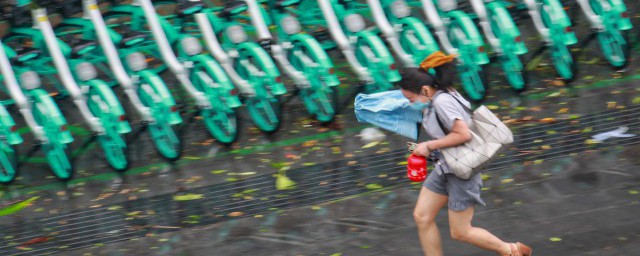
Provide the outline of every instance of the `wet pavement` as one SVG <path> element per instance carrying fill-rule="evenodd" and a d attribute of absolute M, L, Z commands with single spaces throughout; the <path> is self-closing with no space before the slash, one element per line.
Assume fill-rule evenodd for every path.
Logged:
<path fill-rule="evenodd" d="M 100 149 L 76 150 L 87 135 L 69 100 L 60 103 L 74 127 L 76 179 L 66 184 L 58 183 L 38 157 L 26 164 L 14 185 L 2 187 L 0 206 L 39 196 L 33 204 L 16 214 L 0 217 L 0 255 L 335 255 L 420 255 L 420 250 L 411 214 L 420 184 L 410 184 L 404 175 L 404 138 L 389 134 L 385 142 L 372 144 L 361 140 L 358 134 L 366 125 L 355 122 L 352 106 L 347 103 L 334 125 L 322 126 L 307 115 L 299 101 L 294 98 L 285 106 L 283 127 L 276 133 L 267 136 L 255 129 L 245 115 L 240 140 L 229 148 L 221 146 L 208 136 L 202 123 L 196 122 L 184 128 L 185 151 L 182 160 L 169 164 L 159 157 L 144 134 L 131 143 L 132 169 L 123 175 L 112 172 L 106 165 Z M 532 245 L 538 255 L 626 255 L 640 249 L 640 224 L 637 218 L 640 201 L 638 137 L 610 139 L 601 144 L 590 141 L 592 135 L 626 126 L 629 133 L 640 134 L 640 64 L 635 57 L 625 72 L 615 72 L 602 60 L 595 42 L 578 52 L 580 75 L 569 87 L 555 79 L 547 55 L 533 59 L 530 72 L 531 89 L 518 97 L 505 84 L 504 78 L 493 66 L 488 69 L 492 93 L 485 103 L 513 128 L 516 138 L 513 148 L 486 172 L 484 197 L 488 207 L 478 207 L 474 223 L 508 240 L 520 240 Z M 487 255 L 477 249 L 448 239 L 446 215 L 445 211 L 438 217 L 447 255 Z M 525 42 L 535 42 L 530 20 L 520 26 Z M 335 58 L 341 78 L 352 77 L 343 59 Z M 345 79 L 341 88 L 343 99 L 348 103 L 353 81 Z M 629 5 L 636 27 L 640 27 L 637 4 Z M 578 38 L 586 38 L 585 23 L 579 23 Z M 634 40 L 634 57 L 640 55 L 640 46 Z M 289 180 L 296 185 L 279 191 L 278 186 L 290 185 Z M 536 44 L 530 43 L 529 48 L 532 53 Z"/>

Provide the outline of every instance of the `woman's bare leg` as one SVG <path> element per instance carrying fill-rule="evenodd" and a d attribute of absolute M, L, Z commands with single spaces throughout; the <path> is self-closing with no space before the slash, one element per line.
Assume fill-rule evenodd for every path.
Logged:
<path fill-rule="evenodd" d="M 448 201 L 448 197 L 440 194 L 435 193 L 423 186 L 422 187 L 414 211 L 414 219 L 417 225 L 420 242 L 425 256 L 442 256 L 443 254 L 440 234 L 435 222 L 435 218 L 440 209 L 446 205 Z"/>
<path fill-rule="evenodd" d="M 471 224 L 474 212 L 474 207 L 470 207 L 465 210 L 456 212 L 457 211 L 448 210 L 451 235 L 453 239 L 465 242 L 481 248 L 493 251 L 501 255 L 509 255 L 511 251 L 509 244 L 504 242 L 500 239 L 486 230 L 478 227 L 473 227 Z"/>

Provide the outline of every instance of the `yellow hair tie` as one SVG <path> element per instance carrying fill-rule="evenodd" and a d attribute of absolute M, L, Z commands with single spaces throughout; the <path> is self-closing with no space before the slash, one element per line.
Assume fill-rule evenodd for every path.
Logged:
<path fill-rule="evenodd" d="M 426 72 L 430 71 L 429 70 L 429 69 L 437 67 L 450 62 L 454 60 L 457 56 L 457 54 L 446 55 L 442 52 L 440 51 L 436 51 L 431 54 L 424 59 L 420 64 L 420 68 L 421 68 Z"/>

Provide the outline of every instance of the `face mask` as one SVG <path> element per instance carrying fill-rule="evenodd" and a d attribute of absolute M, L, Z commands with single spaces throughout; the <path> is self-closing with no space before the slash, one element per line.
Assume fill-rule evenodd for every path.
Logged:
<path fill-rule="evenodd" d="M 420 111 L 428 107 L 429 105 L 429 103 L 421 102 L 418 101 L 418 102 L 411 103 L 410 106 L 413 109 L 420 110 Z"/>

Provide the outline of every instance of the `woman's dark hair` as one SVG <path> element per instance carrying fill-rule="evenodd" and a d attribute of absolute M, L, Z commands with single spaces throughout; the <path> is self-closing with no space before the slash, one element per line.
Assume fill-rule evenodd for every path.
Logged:
<path fill-rule="evenodd" d="M 455 62 L 452 61 L 434 68 L 435 76 L 421 68 L 407 68 L 402 71 L 401 76 L 401 81 L 398 82 L 399 87 L 403 89 L 417 94 L 421 93 L 422 86 L 426 85 L 435 87 L 438 90 L 446 90 L 453 88 L 453 84 L 455 80 Z"/>

